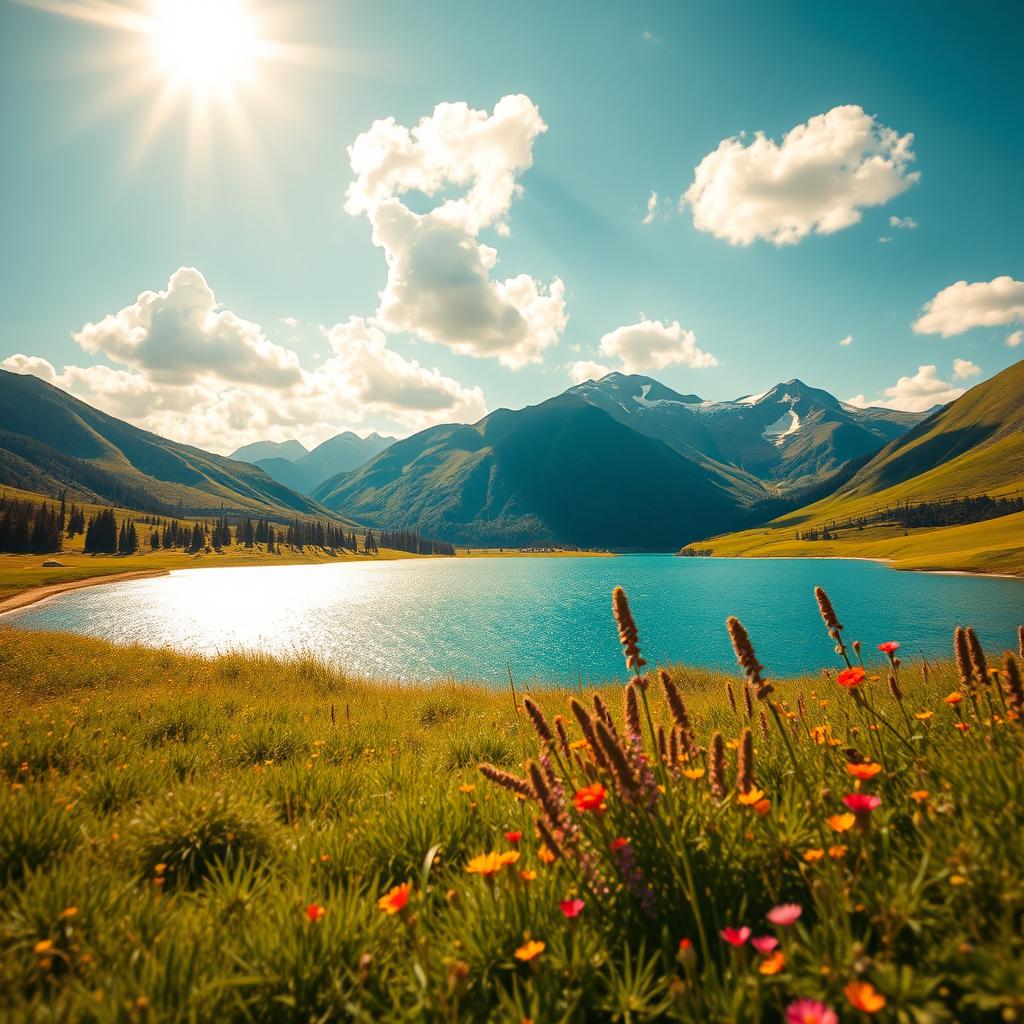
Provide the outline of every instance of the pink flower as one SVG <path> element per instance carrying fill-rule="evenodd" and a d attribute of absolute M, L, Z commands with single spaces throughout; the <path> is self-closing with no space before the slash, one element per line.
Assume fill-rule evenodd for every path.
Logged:
<path fill-rule="evenodd" d="M 745 944 L 751 935 L 751 928 L 744 926 L 738 929 L 727 927 L 721 930 L 721 937 L 732 946 L 739 947 Z"/>
<path fill-rule="evenodd" d="M 886 654 L 891 654 L 900 648 L 901 644 L 897 641 L 889 641 L 878 645 L 878 650 Z"/>
<path fill-rule="evenodd" d="M 778 946 L 778 940 L 772 936 L 759 936 L 751 939 L 751 944 L 757 952 L 766 955 L 772 952 Z"/>
<path fill-rule="evenodd" d="M 571 920 L 577 918 L 583 911 L 585 903 L 582 899 L 576 898 L 560 901 L 559 906 L 560 910 L 566 918 Z"/>
<path fill-rule="evenodd" d="M 790 1004 L 786 1011 L 786 1024 L 838 1024 L 838 1017 L 833 1011 L 820 1002 L 810 999 L 799 999 Z"/>
<path fill-rule="evenodd" d="M 792 925 L 801 917 L 802 909 L 799 905 L 791 903 L 778 905 L 766 914 L 766 919 L 772 924 L 783 927 Z"/>
<path fill-rule="evenodd" d="M 843 799 L 843 803 L 856 815 L 865 815 L 869 814 L 881 804 L 881 800 L 877 795 L 862 793 L 859 792 L 846 795 Z"/>

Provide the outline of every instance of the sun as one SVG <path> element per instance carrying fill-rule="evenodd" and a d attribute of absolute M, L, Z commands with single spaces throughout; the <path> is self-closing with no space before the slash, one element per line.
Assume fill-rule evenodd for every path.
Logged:
<path fill-rule="evenodd" d="M 267 41 L 261 37 L 257 20 L 244 0 L 153 0 L 151 17 L 146 22 L 146 33 L 149 37 L 157 69 L 175 89 L 189 92 L 198 98 L 224 95 L 252 83 L 260 62 L 270 56 Z"/>

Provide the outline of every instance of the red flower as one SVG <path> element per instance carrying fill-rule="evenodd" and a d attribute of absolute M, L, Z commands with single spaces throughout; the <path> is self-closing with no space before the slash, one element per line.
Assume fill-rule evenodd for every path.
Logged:
<path fill-rule="evenodd" d="M 629 845 L 630 841 L 628 838 L 619 837 L 612 840 L 610 844 L 610 848 L 612 852 L 616 852 Z"/>
<path fill-rule="evenodd" d="M 897 641 L 888 641 L 878 645 L 878 650 L 886 654 L 892 654 L 900 648 L 901 644 Z"/>
<path fill-rule="evenodd" d="M 857 793 L 847 794 L 843 799 L 843 803 L 856 815 L 865 815 L 869 814 L 881 804 L 881 800 L 877 795 L 862 793 Z"/>
<path fill-rule="evenodd" d="M 313 922 L 317 922 L 326 915 L 326 908 L 316 903 L 312 903 L 307 906 L 305 913 L 308 919 Z"/>
<path fill-rule="evenodd" d="M 739 947 L 745 944 L 751 935 L 751 928 L 744 926 L 738 929 L 727 927 L 721 930 L 721 937 L 732 946 Z"/>
<path fill-rule="evenodd" d="M 604 810 L 605 799 L 607 794 L 606 788 L 601 783 L 595 783 L 577 791 L 574 800 L 576 809 L 580 812 L 593 811 L 600 813 Z"/>
<path fill-rule="evenodd" d="M 585 904 L 583 900 L 578 898 L 567 899 L 560 901 L 559 906 L 560 910 L 566 918 L 571 920 L 577 918 L 583 911 Z"/>
<path fill-rule="evenodd" d="M 378 900 L 380 910 L 389 915 L 398 914 L 405 910 L 408 903 L 412 885 L 408 881 L 393 888 Z"/>
<path fill-rule="evenodd" d="M 693 949 L 693 942 L 688 938 L 685 937 L 679 940 L 679 950 L 685 953 Z"/>
<path fill-rule="evenodd" d="M 772 936 L 761 936 L 751 939 L 751 945 L 760 953 L 766 955 L 772 952 L 778 944 L 778 940 Z"/>
<path fill-rule="evenodd" d="M 837 681 L 839 685 L 845 688 L 853 688 L 861 684 L 866 677 L 866 671 L 859 666 L 846 669 L 840 672 L 837 677 Z"/>
<path fill-rule="evenodd" d="M 522 831 L 508 831 L 504 833 L 505 840 L 514 845 L 518 845 L 522 837 Z"/>

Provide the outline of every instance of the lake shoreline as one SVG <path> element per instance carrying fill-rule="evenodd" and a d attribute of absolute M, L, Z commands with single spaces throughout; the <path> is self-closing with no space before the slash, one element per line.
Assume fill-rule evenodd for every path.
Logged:
<path fill-rule="evenodd" d="M 1024 580 L 1024 573 L 1005 573 L 966 569 L 955 569 L 918 567 L 898 564 L 894 559 L 870 556 L 840 555 L 752 555 L 712 555 L 707 557 L 719 560 L 728 559 L 758 561 L 799 561 L 806 557 L 824 561 L 860 561 L 877 563 L 898 572 L 909 572 L 970 577 Z"/>
<path fill-rule="evenodd" d="M 76 590 L 108 583 L 114 583 L 132 580 L 170 575 L 171 570 L 160 568 L 153 568 L 87 577 L 60 583 L 48 584 L 31 587 L 0 600 L 0 616 L 25 608 L 52 597 Z"/>

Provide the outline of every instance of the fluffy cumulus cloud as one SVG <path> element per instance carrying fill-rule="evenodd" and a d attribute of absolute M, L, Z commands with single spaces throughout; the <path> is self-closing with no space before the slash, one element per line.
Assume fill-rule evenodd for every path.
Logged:
<path fill-rule="evenodd" d="M 493 228 L 499 236 L 509 234 L 508 215 L 513 200 L 522 192 L 518 177 L 532 165 L 534 140 L 547 128 L 536 105 L 524 95 L 502 97 L 492 112 L 472 109 L 466 103 L 442 103 L 410 130 L 390 118 L 377 121 L 349 147 L 349 160 L 355 176 L 346 193 L 346 211 L 369 218 L 374 244 L 383 250 L 389 273 L 375 320 L 385 331 L 408 331 L 464 355 L 494 358 L 513 369 L 541 360 L 543 351 L 556 343 L 566 324 L 563 281 L 556 277 L 546 286 L 525 273 L 502 280 L 494 275 L 498 251 L 477 239 L 482 229 Z M 411 192 L 437 201 L 433 209 L 418 214 L 403 200 Z"/>
<path fill-rule="evenodd" d="M 916 229 L 919 225 L 914 219 L 908 216 L 900 217 L 893 215 L 889 217 L 889 223 L 892 228 L 903 230 L 911 230 Z"/>
<path fill-rule="evenodd" d="M 612 367 L 595 361 L 585 360 L 579 360 L 570 364 L 568 368 L 570 378 L 574 384 L 580 384 L 590 380 L 598 380 L 614 371 Z"/>
<path fill-rule="evenodd" d="M 637 323 L 621 326 L 603 336 L 599 347 L 602 355 L 618 359 L 624 373 L 635 373 L 662 369 L 677 364 L 695 368 L 705 368 L 717 365 L 717 357 L 697 347 L 695 332 L 684 328 L 676 320 L 669 323 L 644 319 Z"/>
<path fill-rule="evenodd" d="M 838 341 L 838 345 L 842 347 L 848 347 L 852 345 L 854 340 L 852 334 L 846 336 Z"/>
<path fill-rule="evenodd" d="M 906 190 L 919 179 L 919 173 L 911 170 L 913 135 L 896 133 L 855 104 L 836 107 L 791 129 L 779 144 L 758 131 L 748 143 L 744 136 L 727 138 L 697 166 L 693 183 L 683 194 L 679 206 L 691 208 L 695 227 L 737 245 L 746 246 L 760 238 L 779 246 L 797 243 L 811 233 L 830 234 L 860 222 L 862 208 L 882 205 Z"/>
<path fill-rule="evenodd" d="M 165 291 L 143 293 L 134 304 L 76 332 L 74 338 L 86 353 L 103 356 L 110 362 L 58 368 L 38 357 L 17 353 L 2 362 L 5 369 L 34 375 L 115 416 L 168 437 L 224 453 L 252 440 L 298 438 L 314 444 L 343 429 L 385 429 L 404 433 L 449 420 L 476 420 L 487 412 L 481 389 L 468 387 L 393 350 L 381 330 L 358 317 L 325 331 L 332 351 L 325 360 L 305 368 L 296 352 L 268 341 L 260 327 L 220 307 L 200 272 L 184 267 L 173 275 Z"/>
<path fill-rule="evenodd" d="M 654 220 L 657 214 L 659 202 L 659 197 L 656 191 L 652 190 L 648 198 L 646 206 L 646 213 L 642 220 L 642 224 L 647 225 L 651 224 Z"/>
<path fill-rule="evenodd" d="M 937 405 L 947 404 L 964 394 L 966 389 L 940 379 L 936 365 L 921 365 L 915 374 L 899 378 L 895 385 L 885 388 L 879 397 L 870 401 L 861 394 L 849 399 L 847 403 L 860 407 L 880 407 L 913 412 L 923 412 Z M 956 360 L 954 374 L 959 379 L 981 372 L 979 368 L 964 360 Z M 965 366 L 968 372 L 960 373 Z"/>
<path fill-rule="evenodd" d="M 1006 340 L 1006 346 L 1013 348 L 1019 347 L 1024 341 L 1024 331 L 1020 330 L 1012 331 L 1007 337 Z"/>
<path fill-rule="evenodd" d="M 975 327 L 994 327 L 1024 321 L 1024 283 L 1005 275 L 988 282 L 969 283 L 962 280 L 942 289 L 925 305 L 921 315 L 913 324 L 914 332 L 920 334 L 936 334 L 947 337 L 961 334 Z"/>
<path fill-rule="evenodd" d="M 959 380 L 965 380 L 975 376 L 979 376 L 982 372 L 981 368 L 969 360 L 959 358 L 955 358 L 953 362 L 954 377 Z"/>

